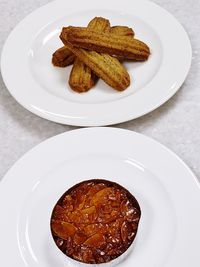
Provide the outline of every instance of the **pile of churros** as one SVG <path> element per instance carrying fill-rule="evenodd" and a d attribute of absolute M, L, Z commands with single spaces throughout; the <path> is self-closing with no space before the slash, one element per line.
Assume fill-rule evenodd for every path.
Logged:
<path fill-rule="evenodd" d="M 52 58 L 53 65 L 59 67 L 65 67 L 73 64 L 69 79 L 69 84 L 72 90 L 80 93 L 89 91 L 96 83 L 99 77 L 100 78 L 105 81 L 111 87 L 119 91 L 125 90 L 130 84 L 130 77 L 126 69 L 122 64 L 124 60 L 139 61 L 146 61 L 150 54 L 150 48 L 143 42 L 134 38 L 134 30 L 126 26 L 117 26 L 111 27 L 109 20 L 101 17 L 96 17 L 90 21 L 87 27 L 75 27 L 71 26 L 63 28 L 60 37 L 64 45 L 64 46 L 55 51 Z"/>

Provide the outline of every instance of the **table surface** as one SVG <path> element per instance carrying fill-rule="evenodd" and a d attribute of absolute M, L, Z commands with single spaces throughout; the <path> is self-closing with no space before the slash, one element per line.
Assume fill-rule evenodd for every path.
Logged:
<path fill-rule="evenodd" d="M 164 144 L 182 158 L 190 167 L 200 180 L 200 164 L 199 160 L 200 144 L 200 74 L 199 70 L 200 62 L 199 56 L 200 52 L 200 39 L 199 28 L 200 6 L 199 0 L 153 0 L 158 4 L 173 14 L 181 23 L 185 28 L 189 35 L 192 44 L 193 52 L 192 66 L 189 74 L 184 84 L 177 94 L 166 103 L 156 110 L 138 119 L 128 122 L 116 125 L 115 127 L 128 129 L 142 133 Z M 8 169 L 27 151 L 44 140 L 50 137 L 69 130 L 75 129 L 75 127 L 60 125 L 40 118 L 21 107 L 9 93 L 5 86 L 1 76 L 0 81 L 0 180 L 4 176 Z M 40 6 L 49 2 L 48 0 L 0 0 L 0 27 L 1 31 L 0 38 L 0 51 L 4 43 L 10 32 L 21 19 Z"/>

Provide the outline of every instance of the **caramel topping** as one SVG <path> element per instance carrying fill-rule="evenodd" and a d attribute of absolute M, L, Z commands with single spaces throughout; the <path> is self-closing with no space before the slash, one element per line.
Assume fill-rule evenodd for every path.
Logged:
<path fill-rule="evenodd" d="M 53 211 L 51 221 L 51 226 L 52 234 L 56 244 L 63 253 L 72 258 L 81 262 L 88 263 L 101 263 L 110 261 L 118 257 L 126 251 L 133 241 L 136 235 L 141 213 L 139 205 L 136 199 L 131 194 L 131 193 L 121 186 L 115 183 L 104 180 L 89 180 L 76 185 L 70 189 L 60 198 Z"/>

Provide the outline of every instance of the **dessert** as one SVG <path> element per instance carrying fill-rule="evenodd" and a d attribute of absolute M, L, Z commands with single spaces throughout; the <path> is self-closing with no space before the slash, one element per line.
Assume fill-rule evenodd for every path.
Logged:
<path fill-rule="evenodd" d="M 80 262 L 94 264 L 105 263 L 115 259 L 120 256 L 130 247 L 136 236 L 141 213 L 139 205 L 137 201 L 129 191 L 116 183 L 105 180 L 88 180 L 78 184 L 69 189 L 59 200 L 53 210 L 51 220 L 51 227 L 52 235 L 56 244 L 61 251 L 69 257 Z"/>
<path fill-rule="evenodd" d="M 146 44 L 141 41 L 134 38 L 130 38 L 126 36 L 117 35 L 112 33 L 98 33 L 92 30 L 82 27 L 71 27 L 63 28 L 60 38 L 64 42 L 70 42 L 73 46 L 85 49 L 102 53 L 107 53 L 111 55 L 117 55 L 122 56 L 125 58 L 134 60 L 141 61 L 147 60 L 150 54 L 149 48 Z"/>
<path fill-rule="evenodd" d="M 70 75 L 69 80 L 69 84 L 72 90 L 73 90 L 80 93 L 82 92 L 86 92 L 91 89 L 94 85 L 97 79 L 96 75 L 94 74 L 90 68 L 77 58 L 76 58 L 73 65 Z"/>
<path fill-rule="evenodd" d="M 106 19 L 101 17 L 96 17 L 92 19 L 89 23 L 87 27 L 89 29 L 91 29 L 98 32 L 109 32 L 110 30 L 110 24 L 109 20 Z"/>
<path fill-rule="evenodd" d="M 68 49 L 72 51 L 76 56 L 80 60 L 86 64 L 98 77 L 102 79 L 109 85 L 115 89 L 119 91 L 122 91 L 126 89 L 130 84 L 130 77 L 127 71 L 123 65 L 115 58 L 107 54 L 101 54 L 94 51 L 88 51 L 83 49 L 79 49 L 74 47 L 70 44 L 65 43 Z"/>
<path fill-rule="evenodd" d="M 52 56 L 52 62 L 54 66 L 61 67 L 66 67 L 74 63 L 75 57 L 71 51 L 65 46 L 63 46 L 55 51 Z M 114 34 L 125 36 L 134 37 L 134 33 L 133 29 L 126 26 L 112 26 L 114 27 L 110 27 L 110 32 Z M 100 24 L 102 28 L 101 30 L 104 31 L 108 31 L 108 24 L 102 25 L 102 22 L 101 22 L 99 17 L 95 17 L 88 25 L 89 28 L 92 28 L 100 31 L 100 26 L 96 24 L 98 23 L 96 22 L 100 23 Z M 109 23 L 109 22 L 107 19 L 106 21 Z"/>
<path fill-rule="evenodd" d="M 75 57 L 71 51 L 66 48 L 68 47 L 64 46 L 55 51 L 52 56 L 52 62 L 54 66 L 61 67 L 66 67 L 74 63 L 75 59 Z M 89 23 L 87 27 L 94 30 L 99 31 L 108 32 L 110 29 L 110 24 L 109 20 L 99 17 L 94 17 Z M 131 29 L 123 29 L 123 26 L 119 26 L 119 31 L 123 36 L 123 31 L 126 35 L 131 32 Z M 117 31 L 117 30 L 118 29 L 114 30 Z"/>
<path fill-rule="evenodd" d="M 54 66 L 61 67 L 65 67 L 70 65 L 73 64 L 75 57 L 73 53 L 68 49 L 64 46 L 60 48 L 53 53 L 52 58 L 52 62 Z"/>
<path fill-rule="evenodd" d="M 135 38 L 135 34 L 132 28 L 120 25 L 111 27 L 109 20 L 101 17 L 96 17 L 90 21 L 87 27 L 72 27 L 74 26 L 63 27 L 60 37 L 65 46 L 60 48 L 53 53 L 52 62 L 55 66 L 64 67 L 73 64 L 69 79 L 69 84 L 72 90 L 81 93 L 89 91 L 96 83 L 99 77 L 110 86 L 118 91 L 124 91 L 130 84 L 130 77 L 126 69 L 122 64 L 125 60 L 132 61 L 145 61 L 149 58 L 150 50 L 148 46 L 143 42 Z"/>
<path fill-rule="evenodd" d="M 71 89 L 77 92 L 82 93 L 80 92 L 85 92 L 91 89 L 94 85 L 97 80 L 96 76 L 89 67 L 78 58 L 76 58 L 74 62 L 73 67 L 70 74 L 69 83 Z M 96 17 L 90 21 L 88 25 L 88 28 L 98 32 L 109 32 L 110 30 L 110 22 L 106 19 L 100 17 Z"/>
<path fill-rule="evenodd" d="M 134 33 L 133 29 L 126 26 L 113 26 L 112 28 L 111 26 L 110 32 L 113 34 L 124 36 L 134 37 Z"/>

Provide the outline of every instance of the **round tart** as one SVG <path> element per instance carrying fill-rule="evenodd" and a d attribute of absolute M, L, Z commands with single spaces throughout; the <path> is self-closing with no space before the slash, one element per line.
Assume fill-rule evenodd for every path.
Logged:
<path fill-rule="evenodd" d="M 93 180 L 84 181 L 70 188 L 59 200 L 53 210 L 51 220 L 51 229 L 54 240 L 60 250 L 69 257 L 80 262 L 92 264 L 106 263 L 122 255 L 130 246 L 134 240 L 136 235 L 141 214 L 140 207 L 137 201 L 130 192 L 118 184 L 110 181 L 97 179 Z"/>

